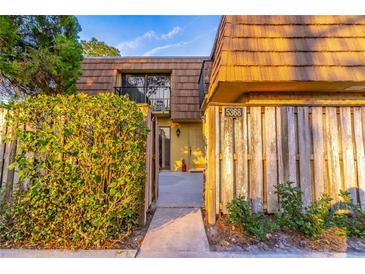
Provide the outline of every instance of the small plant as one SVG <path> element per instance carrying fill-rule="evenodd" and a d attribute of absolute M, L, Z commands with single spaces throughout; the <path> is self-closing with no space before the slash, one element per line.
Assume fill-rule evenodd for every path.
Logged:
<path fill-rule="evenodd" d="M 314 201 L 305 209 L 302 201 L 302 192 L 300 188 L 295 186 L 293 182 L 288 182 L 277 185 L 277 191 L 279 198 L 281 207 L 280 211 L 276 211 L 274 220 L 266 218 L 262 212 L 254 213 L 249 202 L 243 197 L 234 198 L 228 206 L 229 213 L 228 218 L 228 223 L 242 226 L 247 233 L 254 235 L 256 239 L 261 240 L 271 231 L 278 228 L 285 229 L 290 229 L 299 232 L 309 238 L 318 238 L 328 229 L 332 227 L 336 227 L 343 231 L 346 236 L 353 237 L 365 238 L 365 211 L 362 211 L 359 205 L 354 203 L 348 191 L 341 191 L 339 195 L 341 199 L 336 205 L 331 206 L 332 199 L 326 194 L 322 194 L 320 198 Z"/>
<path fill-rule="evenodd" d="M 261 240 L 270 232 L 276 228 L 275 223 L 269 219 L 265 218 L 262 212 L 253 212 L 252 208 L 247 200 L 243 197 L 237 197 L 232 200 L 228 205 L 228 209 L 229 213 L 228 218 L 228 223 L 241 226 L 247 233 L 254 236 L 257 240 Z"/>
<path fill-rule="evenodd" d="M 256 239 L 261 240 L 271 231 L 275 229 L 280 228 L 285 230 L 290 229 L 299 232 L 309 238 L 318 238 L 328 229 L 332 227 L 340 228 L 344 232 L 346 236 L 353 237 L 365 238 L 365 211 L 362 211 L 359 205 L 354 203 L 348 191 L 341 191 L 339 195 L 341 199 L 335 206 L 331 206 L 332 199 L 326 194 L 322 194 L 320 198 L 314 201 L 305 209 L 302 201 L 302 192 L 300 188 L 295 186 L 293 182 L 287 182 L 277 185 L 277 192 L 279 197 L 281 209 L 275 212 L 275 220 L 267 219 L 262 212 L 254 213 L 249 202 L 243 197 L 234 198 L 228 206 L 229 213 L 228 218 L 228 223 L 242 226 L 247 233 L 254 235 Z"/>
<path fill-rule="evenodd" d="M 331 225 L 331 198 L 327 195 L 323 194 L 319 199 L 311 203 L 308 208 L 304 208 L 303 203 L 301 198 L 302 192 L 299 187 L 294 186 L 292 181 L 277 185 L 277 193 L 278 193 L 281 206 L 281 211 L 276 212 L 275 214 L 281 228 L 286 229 L 292 229 L 301 233 L 310 238 L 317 238 Z"/>
<path fill-rule="evenodd" d="M 276 186 L 280 201 L 281 211 L 276 211 L 275 215 L 279 224 L 283 228 L 290 229 L 299 230 L 303 227 L 304 223 L 305 215 L 303 211 L 303 205 L 301 197 L 302 193 L 301 188 L 294 186 L 294 182 L 288 182 L 280 184 Z"/>
<path fill-rule="evenodd" d="M 323 234 L 323 232 L 331 226 L 331 220 L 332 216 L 331 211 L 331 198 L 327 195 L 322 193 L 320 199 L 316 200 L 309 205 L 308 210 L 305 216 L 305 224 L 302 231 L 305 236 L 313 238 L 317 238 Z"/>
<path fill-rule="evenodd" d="M 334 225 L 340 228 L 344 229 L 347 236 L 352 237 L 352 236 L 361 238 L 365 238 L 365 211 L 362 211 L 359 205 L 354 203 L 351 197 L 349 192 L 345 191 L 340 191 L 340 197 L 341 199 L 339 203 L 335 205 L 333 217 L 333 221 Z"/>

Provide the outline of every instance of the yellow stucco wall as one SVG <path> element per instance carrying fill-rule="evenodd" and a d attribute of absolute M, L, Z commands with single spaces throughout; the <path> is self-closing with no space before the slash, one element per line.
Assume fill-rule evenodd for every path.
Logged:
<path fill-rule="evenodd" d="M 171 171 L 177 171 L 181 170 L 181 160 L 184 159 L 187 165 L 187 170 L 196 169 L 203 169 L 205 166 L 205 149 L 202 130 L 202 122 L 174 122 L 167 118 L 160 118 L 160 116 L 157 120 L 160 127 L 171 127 L 171 150 L 170 154 L 171 164 Z M 176 131 L 179 127 L 180 131 L 180 137 L 177 136 Z"/>
<path fill-rule="evenodd" d="M 149 105 L 144 103 L 140 103 L 142 104 L 137 104 L 139 108 L 142 112 L 144 116 L 147 116 L 150 109 Z"/>

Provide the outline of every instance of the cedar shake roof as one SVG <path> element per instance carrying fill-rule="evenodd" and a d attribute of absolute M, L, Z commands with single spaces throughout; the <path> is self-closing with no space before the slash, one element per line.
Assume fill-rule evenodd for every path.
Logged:
<path fill-rule="evenodd" d="M 171 73 L 171 118 L 175 120 L 201 120 L 201 114 L 199 100 L 199 77 L 202 64 L 209 57 L 112 57 L 104 58 L 85 58 L 82 63 L 83 74 L 77 81 L 78 90 L 85 92 L 91 95 L 101 92 L 111 92 L 116 85 L 117 73 L 143 73 L 156 72 Z"/>
<path fill-rule="evenodd" d="M 212 60 L 211 89 L 215 89 L 219 82 L 285 82 L 296 81 L 307 82 L 311 81 L 342 82 L 365 82 L 365 16 L 223 16 L 218 31 L 212 54 Z"/>

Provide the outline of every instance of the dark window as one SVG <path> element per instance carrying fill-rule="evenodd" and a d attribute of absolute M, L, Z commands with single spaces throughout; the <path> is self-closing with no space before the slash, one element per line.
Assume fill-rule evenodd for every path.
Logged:
<path fill-rule="evenodd" d="M 131 100 L 133 100 L 139 103 L 149 103 L 151 106 L 153 111 L 165 112 L 170 110 L 170 95 L 171 81 L 170 75 L 166 74 L 124 74 L 122 78 L 122 87 L 117 87 L 121 95 L 128 94 Z"/>

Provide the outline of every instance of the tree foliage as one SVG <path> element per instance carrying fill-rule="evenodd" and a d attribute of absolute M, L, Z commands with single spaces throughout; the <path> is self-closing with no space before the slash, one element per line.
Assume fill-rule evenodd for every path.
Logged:
<path fill-rule="evenodd" d="M 14 247 L 60 248 L 95 248 L 112 246 L 114 241 L 122 241 L 130 232 L 132 227 L 139 223 L 141 210 L 143 206 L 143 193 L 145 178 L 145 158 L 147 129 L 145 125 L 143 115 L 136 104 L 125 97 L 121 97 L 110 93 L 93 96 L 79 93 L 70 96 L 62 95 L 50 96 L 40 95 L 26 98 L 24 102 L 12 102 L 7 120 L 10 128 L 16 127 L 15 135 L 6 137 L 18 140 L 16 160 L 12 167 L 17 166 L 19 177 L 15 199 L 4 206 L 0 218 L 0 242 L 3 246 Z"/>
<path fill-rule="evenodd" d="M 63 92 L 68 93 L 73 93 L 76 89 L 76 81 L 81 72 L 82 48 L 78 40 L 78 34 L 81 29 L 75 16 L 0 16 L 0 79 L 6 79 L 17 92 L 21 92 L 30 95 L 34 95 L 39 93 L 54 94 Z"/>
<path fill-rule="evenodd" d="M 95 38 L 93 37 L 90 41 L 82 40 L 81 42 L 83 50 L 83 55 L 87 57 L 97 57 L 116 56 L 120 56 L 120 52 L 117 48 L 110 46 L 108 46 L 105 42 L 99 41 Z"/>

